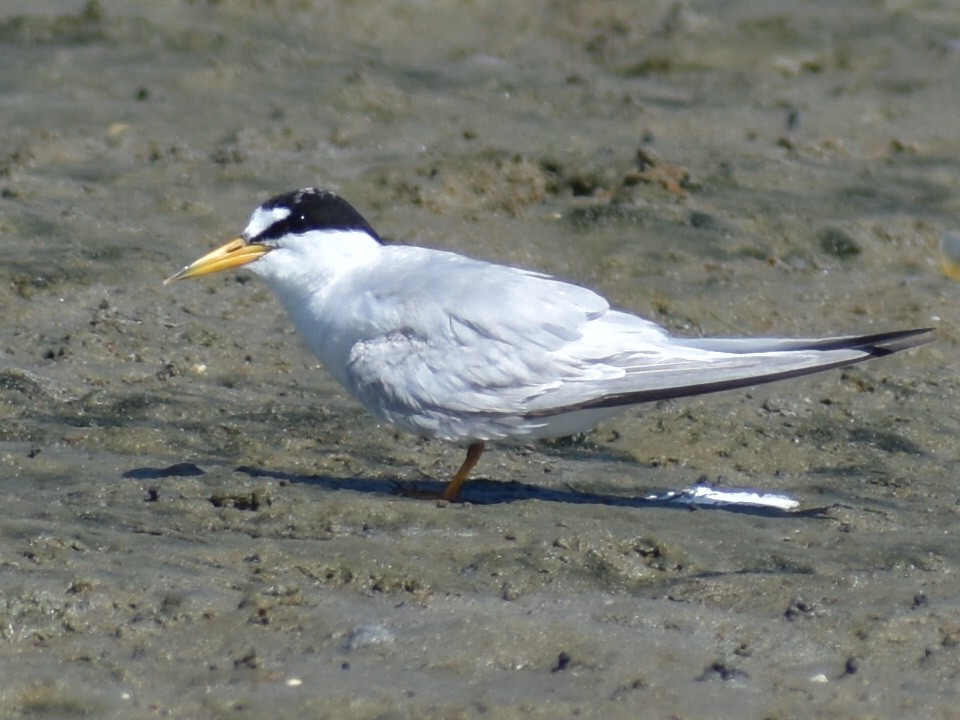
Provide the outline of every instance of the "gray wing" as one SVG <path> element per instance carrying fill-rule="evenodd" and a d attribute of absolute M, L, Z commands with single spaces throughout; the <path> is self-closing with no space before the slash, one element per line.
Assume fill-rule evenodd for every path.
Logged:
<path fill-rule="evenodd" d="M 346 383 L 368 409 L 390 421 L 413 430 L 446 437 L 464 437 L 466 423 L 505 423 L 547 403 L 544 399 L 560 392 L 559 402 L 595 396 L 605 381 L 623 377 L 623 368 L 601 362 L 608 350 L 594 348 L 585 358 L 580 352 L 596 321 L 612 314 L 607 301 L 592 291 L 528 271 L 476 261 L 453 254 L 407 248 L 374 272 L 354 279 L 355 287 L 374 288 L 364 293 L 342 292 L 341 297 L 361 297 L 362 308 L 342 308 L 354 321 L 361 316 L 382 318 L 380 326 L 369 330 L 353 344 L 347 362 Z M 632 346 L 638 352 L 649 346 L 652 360 L 666 336 L 658 325 L 623 314 L 629 321 Z M 572 396 L 562 390 L 576 385 L 582 390 Z"/>
<path fill-rule="evenodd" d="M 535 408 L 527 414 L 527 418 L 544 418 L 576 411 L 617 407 L 751 386 L 805 375 L 861 362 L 932 342 L 932 328 L 917 328 L 875 334 L 806 339 L 760 338 L 672 338 L 662 357 L 652 363 L 643 358 L 635 364 L 626 359 L 622 364 L 626 372 L 624 377 L 607 383 L 601 395 L 572 402 Z"/>
<path fill-rule="evenodd" d="M 365 406 L 378 415 L 408 429 L 442 437 L 497 437 L 488 425 L 502 426 L 501 436 L 509 433 L 509 425 L 583 410 L 608 408 L 741 387 L 807 374 L 884 355 L 929 341 L 929 329 L 821 339 L 674 339 L 653 322 L 611 309 L 606 301 L 591 291 L 541 275 L 434 251 L 405 248 L 385 276 L 362 278 L 363 287 L 376 288 L 364 302 L 376 304 L 378 311 L 370 314 L 387 320 L 353 344 L 347 364 L 347 383 Z M 484 436 L 474 426 L 485 426 Z"/>

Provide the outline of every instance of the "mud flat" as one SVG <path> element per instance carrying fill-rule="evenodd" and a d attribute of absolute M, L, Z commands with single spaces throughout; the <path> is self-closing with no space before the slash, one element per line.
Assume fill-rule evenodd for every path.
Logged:
<path fill-rule="evenodd" d="M 874 3 L 864 7 L 764 2 L 313 3 L 293 0 L 8 2 L 0 10 L 0 303 L 0 717 L 615 718 L 955 717 L 960 700 L 960 632 L 957 329 L 960 286 L 940 273 L 938 238 L 958 229 L 960 12 L 945 3 Z M 396 495 L 395 482 L 427 484 L 447 478 L 463 451 L 379 428 L 315 366 L 267 289 L 245 274 L 163 288 L 162 278 L 241 229 L 251 208 L 278 191 L 319 184 L 344 194 L 387 236 L 542 270 L 597 288 L 614 302 L 687 334 L 815 335 L 937 324 L 937 344 L 888 359 L 800 381 L 642 408 L 570 441 L 491 449 L 459 505 L 440 506 Z M 785 493 L 802 501 L 797 513 L 691 511 L 643 503 L 647 494 L 687 486 L 700 479 Z"/>

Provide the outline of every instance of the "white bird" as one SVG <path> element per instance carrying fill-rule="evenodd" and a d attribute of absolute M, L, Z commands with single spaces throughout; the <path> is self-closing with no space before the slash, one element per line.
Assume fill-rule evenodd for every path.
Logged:
<path fill-rule="evenodd" d="M 559 437 L 583 431 L 635 404 L 741 387 L 803 375 L 879 357 L 931 341 L 931 327 L 865 335 L 807 339 L 759 338 L 678 338 L 649 320 L 614 309 L 596 292 L 535 272 L 481 261 L 450 252 L 387 243 L 351 205 L 331 192 L 309 187 L 276 196 L 256 209 L 241 235 L 190 264 L 165 282 L 246 266 L 267 282 L 288 312 L 301 336 L 330 372 L 372 414 L 407 431 L 468 446 L 466 460 L 438 497 L 454 502 L 488 441 Z"/>

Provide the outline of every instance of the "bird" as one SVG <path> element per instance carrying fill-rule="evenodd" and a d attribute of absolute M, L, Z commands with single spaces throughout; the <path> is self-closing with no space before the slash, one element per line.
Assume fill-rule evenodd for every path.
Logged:
<path fill-rule="evenodd" d="M 596 292 L 536 271 L 492 263 L 448 251 L 387 242 L 353 206 L 332 191 L 311 187 L 279 194 L 257 207 L 240 235 L 181 269 L 164 283 L 242 267 L 249 269 L 272 289 L 305 342 L 332 376 L 375 417 L 416 435 L 450 441 L 466 447 L 466 459 L 440 493 L 408 493 L 455 502 L 488 443 L 563 437 L 586 431 L 626 409 L 639 404 L 761 384 L 841 367 L 932 342 L 932 327 L 818 338 L 723 338 L 675 336 L 653 321 L 616 309 Z"/>

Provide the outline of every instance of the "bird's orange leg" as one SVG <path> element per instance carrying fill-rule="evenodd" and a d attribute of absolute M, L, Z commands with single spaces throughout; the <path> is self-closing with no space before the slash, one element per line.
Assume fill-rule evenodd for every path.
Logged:
<path fill-rule="evenodd" d="M 471 444 L 468 448 L 466 457 L 463 463 L 453 478 L 441 492 L 438 498 L 451 502 L 455 502 L 458 498 L 462 486 L 468 478 L 469 474 L 478 462 L 484 450 L 485 446 L 483 442 L 476 442 Z"/>

